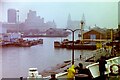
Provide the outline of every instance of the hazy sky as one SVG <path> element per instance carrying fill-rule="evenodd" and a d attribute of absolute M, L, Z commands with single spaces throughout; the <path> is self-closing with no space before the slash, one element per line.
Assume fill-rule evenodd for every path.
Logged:
<path fill-rule="evenodd" d="M 43 17 L 44 17 L 45 21 L 50 21 L 54 20 L 56 23 L 58 27 L 62 27 L 62 28 L 66 27 L 66 25 L 69 12 L 70 13 L 73 20 L 81 20 L 83 13 L 84 13 L 86 21 L 86 25 L 88 26 L 92 26 L 96 24 L 97 25 L 101 27 L 112 28 L 117 28 L 118 22 L 118 3 L 116 2 L 109 2 L 106 0 L 106 2 L 98 2 L 94 0 L 93 2 L 86 0 L 86 2 L 82 2 L 77 0 L 76 2 L 70 2 L 73 0 L 64 0 L 67 2 L 60 2 L 57 0 L 59 2 L 57 2 L 54 0 L 53 0 L 50 2 L 47 0 L 43 0 L 47 2 L 44 2 L 36 0 L 34 0 L 34 2 L 31 0 L 32 1 L 23 2 L 26 0 L 4 0 L 4 3 L 2 0 L 2 6 L 0 5 L 2 8 L 1 13 L 2 11 L 2 15 L 0 15 L 0 21 L 7 21 L 7 11 L 10 7 L 11 8 L 21 11 L 19 12 L 20 16 L 20 21 L 24 21 L 26 18 L 27 14 L 29 10 L 37 11 L 37 15 Z M 108 0 L 110 1 L 112 0 Z M 12 2 L 9 2 L 10 1 Z"/>

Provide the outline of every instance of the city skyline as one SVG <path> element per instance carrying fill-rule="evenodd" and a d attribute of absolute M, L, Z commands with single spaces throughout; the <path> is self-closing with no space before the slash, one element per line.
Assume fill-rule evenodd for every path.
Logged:
<path fill-rule="evenodd" d="M 16 3 L 12 2 L 5 2 L 1 5 L 3 6 L 2 12 L 4 13 L 1 20 L 0 21 L 6 22 L 7 20 L 7 10 L 11 8 L 12 8 L 16 9 L 20 11 L 19 13 L 20 17 L 20 21 L 24 21 L 29 10 L 32 10 L 37 12 L 37 15 L 42 17 L 46 20 L 44 21 L 50 21 L 54 20 L 56 23 L 57 27 L 61 28 L 65 28 L 67 24 L 67 19 L 69 14 L 71 14 L 72 21 L 73 20 L 81 21 L 83 13 L 85 15 L 86 23 L 87 26 L 94 26 L 95 24 L 100 27 L 105 28 L 103 27 L 110 28 L 117 28 L 118 22 L 118 7 L 117 2 L 78 2 L 80 3 L 74 2 L 71 3 L 67 2 L 62 2 L 58 3 L 52 2 L 44 3 L 46 2 L 34 3 L 30 3 L 23 2 L 25 3 L 20 2 Z"/>

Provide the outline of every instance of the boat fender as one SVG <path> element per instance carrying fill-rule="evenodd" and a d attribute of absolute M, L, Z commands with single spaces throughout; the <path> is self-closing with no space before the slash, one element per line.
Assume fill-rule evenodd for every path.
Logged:
<path fill-rule="evenodd" d="M 120 72 L 120 66 L 118 64 L 114 64 L 110 66 L 110 70 L 112 74 L 119 74 Z"/>

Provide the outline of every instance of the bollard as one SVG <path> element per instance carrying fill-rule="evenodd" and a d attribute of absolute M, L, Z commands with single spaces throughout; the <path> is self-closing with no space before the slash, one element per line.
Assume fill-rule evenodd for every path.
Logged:
<path fill-rule="evenodd" d="M 20 77 L 20 80 L 23 80 L 23 77 Z"/>
<path fill-rule="evenodd" d="M 80 60 L 82 58 L 81 54 L 80 56 Z"/>

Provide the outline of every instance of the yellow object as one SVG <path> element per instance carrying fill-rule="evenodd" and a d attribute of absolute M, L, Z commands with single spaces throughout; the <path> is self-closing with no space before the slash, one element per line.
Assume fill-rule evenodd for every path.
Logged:
<path fill-rule="evenodd" d="M 98 49 L 102 48 L 102 43 L 98 43 L 100 42 L 96 43 L 97 50 Z"/>
<path fill-rule="evenodd" d="M 74 70 L 75 66 L 73 65 L 66 71 L 68 72 L 67 77 L 68 78 L 74 78 L 75 74 L 75 68 Z"/>

